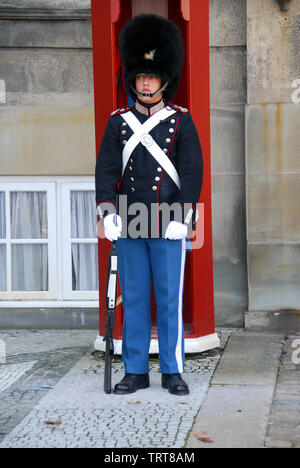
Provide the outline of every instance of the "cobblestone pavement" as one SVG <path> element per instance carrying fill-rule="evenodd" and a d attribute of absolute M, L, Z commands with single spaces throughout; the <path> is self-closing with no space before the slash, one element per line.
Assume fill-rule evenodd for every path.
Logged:
<path fill-rule="evenodd" d="M 158 360 L 151 356 L 150 374 L 151 388 L 128 395 L 106 395 L 103 391 L 104 361 L 102 352 L 92 353 L 92 346 L 88 350 L 84 347 L 58 349 L 39 353 L 26 353 L 8 357 L 6 364 L 0 367 L 8 375 L 11 371 L 11 376 L 6 378 L 7 384 L 1 393 L 0 416 L 0 448 L 25 447 L 45 448 L 50 447 L 147 447 L 184 447 L 186 439 L 193 425 L 194 419 L 206 394 L 209 383 L 220 357 L 220 351 L 226 344 L 231 332 L 223 331 L 219 333 L 221 340 L 221 348 L 196 355 L 187 356 L 184 376 L 190 387 L 191 395 L 180 397 L 171 395 L 161 387 Z M 120 380 L 124 373 L 123 364 L 119 357 L 115 357 L 113 365 L 113 384 Z M 53 344 L 46 331 L 36 335 L 35 343 L 38 350 L 37 340 L 45 346 L 42 335 Z M 23 350 L 28 351 L 30 347 L 30 332 L 28 332 L 26 346 L 23 342 Z M 45 420 L 60 422 L 54 425 L 46 424 Z"/>
<path fill-rule="evenodd" d="M 23 419 L 45 395 L 50 389 L 52 389 L 58 382 L 71 368 L 86 351 L 86 347 L 77 349 L 67 349 L 40 353 L 28 354 L 7 357 L 6 364 L 0 365 L 0 395 L 1 399 L 0 404 L 0 442 L 16 426 L 20 423 Z"/>
<path fill-rule="evenodd" d="M 103 390 L 104 364 L 104 353 L 93 351 L 96 331 L 57 331 L 11 330 L 0 332 L 0 340 L 6 341 L 6 364 L 0 364 L 0 448 L 31 447 L 87 447 L 128 448 L 132 447 L 159 448 L 183 448 L 200 408 L 206 397 L 211 380 L 229 338 L 234 330 L 217 330 L 221 340 L 221 348 L 194 355 L 187 355 L 184 378 L 190 386 L 191 394 L 183 397 L 172 396 L 161 387 L 159 368 L 157 356 L 150 356 L 150 375 L 151 387 L 129 395 L 106 395 Z M 285 336 L 276 386 L 265 435 L 265 447 L 300 448 L 300 362 L 300 335 Z M 115 357 L 113 365 L 113 386 L 123 376 L 124 370 L 120 357 Z M 46 420 L 60 422 L 54 425 L 46 424 Z M 292 354 L 299 360 L 293 363 Z"/>
<path fill-rule="evenodd" d="M 283 353 L 281 359 L 277 384 L 270 413 L 268 429 L 265 445 L 266 447 L 283 448 L 300 448 L 300 364 L 299 360 L 300 356 L 299 348 L 300 344 L 300 335 L 287 335 L 284 345 Z M 295 359 L 291 358 L 295 352 Z M 296 359 L 298 364 L 292 363 Z"/>

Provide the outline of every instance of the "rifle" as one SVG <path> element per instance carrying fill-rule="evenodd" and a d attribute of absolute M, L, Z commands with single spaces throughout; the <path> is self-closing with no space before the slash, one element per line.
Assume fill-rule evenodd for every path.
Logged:
<path fill-rule="evenodd" d="M 107 319 L 106 326 L 105 324 L 106 331 L 105 335 L 103 339 L 106 343 L 105 358 L 104 385 L 104 389 L 105 393 L 110 394 L 112 391 L 111 381 L 112 371 L 112 358 L 114 354 L 114 348 L 113 333 L 115 317 L 114 315 L 114 311 L 116 307 L 117 291 L 117 264 L 116 241 L 113 241 L 111 251 L 109 255 L 108 264 L 108 269 L 107 290 L 106 297 Z"/>

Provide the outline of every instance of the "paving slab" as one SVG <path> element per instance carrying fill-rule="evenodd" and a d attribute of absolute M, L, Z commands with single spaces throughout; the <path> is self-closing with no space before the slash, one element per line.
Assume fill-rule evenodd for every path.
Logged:
<path fill-rule="evenodd" d="M 243 386 L 230 385 L 226 386 L 214 386 L 210 388 L 206 399 L 196 419 L 192 432 L 204 431 L 205 433 L 199 437 L 208 438 L 214 442 L 206 443 L 199 440 L 197 435 L 190 435 L 187 444 L 187 448 L 262 448 L 264 445 L 265 434 L 268 421 L 269 408 L 272 402 L 273 390 L 273 386 Z"/>
<path fill-rule="evenodd" d="M 300 363 L 295 358 L 294 352 L 299 343 L 299 334 L 286 338 L 280 365 L 279 373 L 277 383 L 269 418 L 268 429 L 265 445 L 270 448 L 300 448 Z"/>
<path fill-rule="evenodd" d="M 199 435 L 190 435 L 187 441 L 187 448 L 260 448 L 264 447 L 270 411 L 277 380 L 280 358 L 282 353 L 284 334 L 259 333 L 239 331 L 231 335 L 221 360 L 214 374 L 206 397 L 196 417 L 192 432 L 205 432 L 204 437 L 204 441 L 199 439 Z M 205 439 L 209 439 L 213 442 L 207 443 Z"/>
<path fill-rule="evenodd" d="M 273 385 L 277 377 L 278 364 L 282 351 L 285 334 L 278 334 L 258 332 L 251 332 L 241 330 L 232 335 L 226 347 L 226 350 L 212 380 L 212 384 L 251 385 Z"/>

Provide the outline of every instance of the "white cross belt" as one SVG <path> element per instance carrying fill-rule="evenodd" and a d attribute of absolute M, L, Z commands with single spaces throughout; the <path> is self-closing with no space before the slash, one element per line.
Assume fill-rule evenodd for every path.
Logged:
<path fill-rule="evenodd" d="M 153 128 L 159 124 L 161 120 L 163 120 L 177 112 L 175 110 L 169 107 L 165 107 L 151 116 L 144 124 L 141 124 L 134 114 L 130 111 L 120 115 L 126 122 L 132 130 L 134 132 L 124 147 L 122 157 L 122 173 L 124 173 L 126 167 L 129 159 L 132 153 L 138 144 L 142 143 L 159 164 L 169 175 L 177 186 L 179 190 L 181 186 L 179 176 L 176 169 L 169 158 L 155 141 L 149 133 Z"/>

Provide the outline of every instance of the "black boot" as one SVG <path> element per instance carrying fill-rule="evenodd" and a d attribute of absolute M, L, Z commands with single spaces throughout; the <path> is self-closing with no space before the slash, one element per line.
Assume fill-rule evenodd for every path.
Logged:
<path fill-rule="evenodd" d="M 176 395 L 186 395 L 190 393 L 189 390 L 187 383 L 183 380 L 180 374 L 162 374 L 162 388 L 170 390 L 169 391 L 169 393 Z"/>
<path fill-rule="evenodd" d="M 127 394 L 136 392 L 137 391 L 135 390 L 148 388 L 150 386 L 149 379 L 149 374 L 125 374 L 125 375 L 121 381 L 117 384 L 116 384 L 114 388 L 113 393 L 118 394 Z"/>

